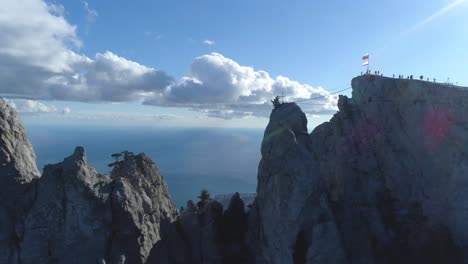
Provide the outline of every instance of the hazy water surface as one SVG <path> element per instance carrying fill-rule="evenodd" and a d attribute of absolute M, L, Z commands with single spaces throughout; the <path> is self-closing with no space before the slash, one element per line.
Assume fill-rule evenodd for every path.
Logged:
<path fill-rule="evenodd" d="M 213 194 L 231 193 L 237 191 L 246 193 L 255 192 L 257 168 L 260 157 L 260 147 L 263 134 L 263 130 L 258 129 L 174 128 L 121 128 L 81 127 L 75 126 L 71 127 L 30 125 L 26 127 L 28 136 L 34 147 L 37 159 L 38 167 L 41 171 L 45 164 L 61 162 L 66 156 L 71 154 L 77 145 L 85 146 L 89 163 L 101 173 L 108 173 L 109 169 L 106 165 L 112 161 L 110 154 L 126 150 L 136 153 L 145 152 L 155 161 L 168 184 L 172 197 L 178 206 L 185 205 L 186 199 L 194 199 L 199 192 L 201 188 L 206 188 Z"/>

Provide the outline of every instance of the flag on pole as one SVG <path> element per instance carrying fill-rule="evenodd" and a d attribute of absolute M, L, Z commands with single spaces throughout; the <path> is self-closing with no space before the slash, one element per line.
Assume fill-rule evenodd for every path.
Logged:
<path fill-rule="evenodd" d="M 362 65 L 364 66 L 368 66 L 369 64 L 369 54 L 365 54 L 362 58 L 363 61 Z"/>

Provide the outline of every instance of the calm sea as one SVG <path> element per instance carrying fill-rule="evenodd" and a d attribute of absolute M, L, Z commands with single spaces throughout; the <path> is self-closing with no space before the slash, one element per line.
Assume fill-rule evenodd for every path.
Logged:
<path fill-rule="evenodd" d="M 213 194 L 220 194 L 237 192 L 248 193 L 255 192 L 257 168 L 260 158 L 260 146 L 264 131 L 260 129 L 254 129 L 178 128 L 114 128 L 92 127 L 69 127 L 46 125 L 26 125 L 29 139 L 33 145 L 36 155 L 38 167 L 41 171 L 44 165 L 59 162 L 71 154 L 76 146 L 80 145 L 85 147 L 89 163 L 101 173 L 108 173 L 109 169 L 106 164 L 112 162 L 110 154 L 127 150 L 136 153 L 145 152 L 154 160 L 168 183 L 172 198 L 178 206 L 185 206 L 186 200 L 195 198 L 202 188 L 206 188 Z"/>

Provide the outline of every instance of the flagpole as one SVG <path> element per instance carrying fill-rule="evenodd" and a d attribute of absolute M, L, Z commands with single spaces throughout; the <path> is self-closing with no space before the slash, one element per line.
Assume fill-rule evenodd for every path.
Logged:
<path fill-rule="evenodd" d="M 369 68 L 370 62 L 370 55 L 368 55 L 368 60 L 367 58 L 368 63 L 367 66 L 367 70 L 370 74 Z"/>
<path fill-rule="evenodd" d="M 370 64 L 370 56 L 368 53 L 366 54 L 362 57 L 363 62 L 364 61 L 362 65 L 365 66 L 367 66 L 367 73 L 370 73 L 370 66 L 369 68 Z"/>

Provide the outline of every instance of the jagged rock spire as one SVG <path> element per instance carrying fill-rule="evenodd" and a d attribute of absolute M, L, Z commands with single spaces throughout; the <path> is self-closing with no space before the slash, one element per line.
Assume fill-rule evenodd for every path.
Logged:
<path fill-rule="evenodd" d="M 0 263 L 17 263 L 19 251 L 17 240 L 20 239 L 22 228 L 17 229 L 21 232 L 16 232 L 16 226 L 23 214 L 31 205 L 34 194 L 35 180 L 39 179 L 40 174 L 36 166 L 35 155 L 32 147 L 26 136 L 25 130 L 18 114 L 4 99 L 0 98 L 0 198 Z"/>

